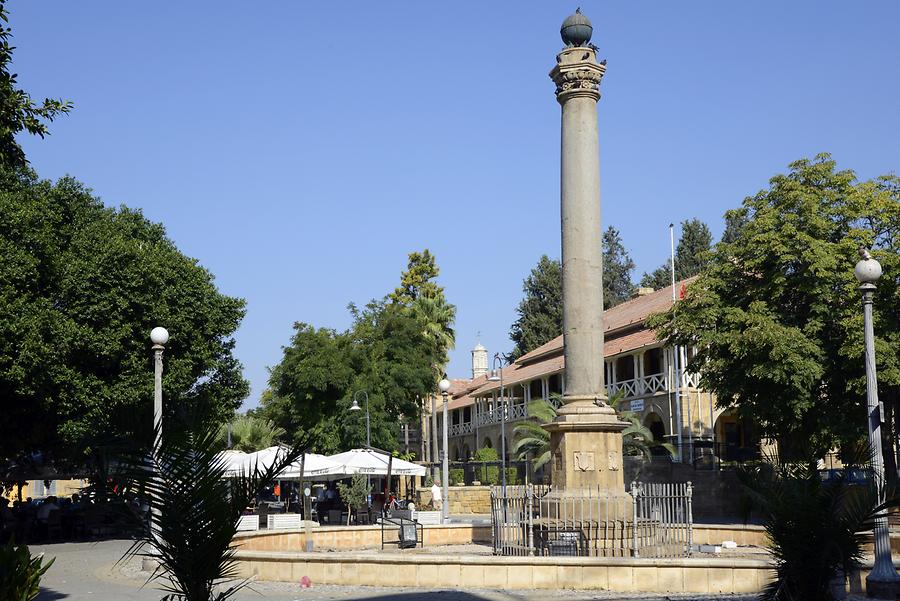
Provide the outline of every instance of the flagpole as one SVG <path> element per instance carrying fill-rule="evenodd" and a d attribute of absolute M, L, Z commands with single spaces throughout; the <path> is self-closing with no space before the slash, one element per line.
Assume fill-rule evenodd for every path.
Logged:
<path fill-rule="evenodd" d="M 682 450 L 682 431 L 683 427 L 682 420 L 681 395 L 681 375 L 679 367 L 680 359 L 680 347 L 676 344 L 673 350 L 676 410 L 676 422 L 677 444 L 678 451 L 677 456 L 677 461 L 681 463 L 683 459 Z M 676 302 L 675 279 L 675 253 L 674 230 L 674 224 L 670 222 L 670 263 L 673 311 Z"/>

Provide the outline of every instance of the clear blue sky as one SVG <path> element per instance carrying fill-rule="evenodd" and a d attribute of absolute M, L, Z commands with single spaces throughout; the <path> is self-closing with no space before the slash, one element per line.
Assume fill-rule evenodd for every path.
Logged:
<path fill-rule="evenodd" d="M 237 335 L 237 352 L 254 389 L 245 406 L 254 405 L 297 320 L 341 329 L 350 324 L 346 304 L 384 295 L 395 286 L 410 251 L 429 247 L 437 256 L 448 298 L 458 306 L 457 341 L 449 375 L 466 376 L 477 331 L 491 353 L 510 349 L 508 336 L 524 278 L 542 253 L 559 256 L 558 199 L 559 110 L 547 75 L 561 46 L 557 29 L 575 2 L 158 2 L 13 0 L 8 3 L 17 47 L 15 63 L 22 85 L 36 97 L 60 96 L 74 100 L 75 112 L 54 124 L 48 140 L 25 140 L 26 153 L 41 176 L 55 178 L 70 173 L 88 184 L 107 204 L 140 207 L 151 220 L 163 222 L 179 248 L 212 271 L 222 292 L 247 298 L 248 313 Z M 826 151 L 864 178 L 900 169 L 900 35 L 900 4 L 894 1 L 606 2 L 582 0 L 583 11 L 594 23 L 594 41 L 609 63 L 599 106 L 603 220 L 619 228 L 640 272 L 652 270 L 668 255 L 667 224 L 698 216 L 720 235 L 723 213 L 760 189 L 792 160 Z"/>

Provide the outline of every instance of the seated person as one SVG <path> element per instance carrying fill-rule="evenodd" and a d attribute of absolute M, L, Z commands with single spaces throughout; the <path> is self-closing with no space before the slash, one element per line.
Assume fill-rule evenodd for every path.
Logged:
<path fill-rule="evenodd" d="M 37 513 L 37 521 L 45 523 L 48 521 L 49 514 L 53 511 L 58 511 L 59 507 L 55 496 L 50 496 L 39 506 Z"/>

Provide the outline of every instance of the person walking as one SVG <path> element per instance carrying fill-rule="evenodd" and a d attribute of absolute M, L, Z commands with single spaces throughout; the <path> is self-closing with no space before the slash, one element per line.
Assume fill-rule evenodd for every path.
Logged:
<path fill-rule="evenodd" d="M 438 480 L 435 480 L 431 488 L 432 500 L 435 510 L 442 511 L 443 502 L 441 484 Z"/>

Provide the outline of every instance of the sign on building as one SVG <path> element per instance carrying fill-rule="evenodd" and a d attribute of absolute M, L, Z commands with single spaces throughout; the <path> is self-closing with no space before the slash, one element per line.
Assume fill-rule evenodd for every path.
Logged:
<path fill-rule="evenodd" d="M 630 407 L 631 412 L 642 412 L 644 409 L 644 400 L 642 399 L 631 400 Z"/>

